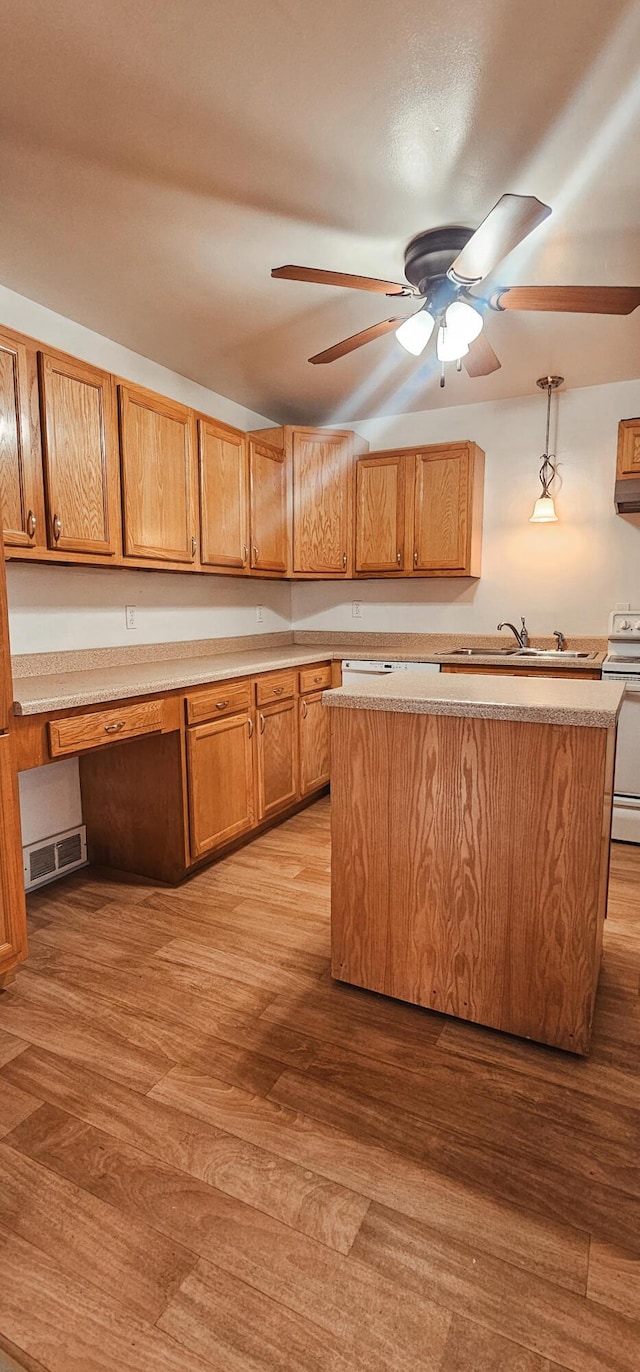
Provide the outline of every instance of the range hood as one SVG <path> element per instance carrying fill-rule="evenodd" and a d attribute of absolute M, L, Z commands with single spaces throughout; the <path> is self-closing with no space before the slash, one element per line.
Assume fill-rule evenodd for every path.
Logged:
<path fill-rule="evenodd" d="M 616 512 L 620 514 L 640 513 L 640 477 L 627 477 L 616 481 L 614 497 Z"/>

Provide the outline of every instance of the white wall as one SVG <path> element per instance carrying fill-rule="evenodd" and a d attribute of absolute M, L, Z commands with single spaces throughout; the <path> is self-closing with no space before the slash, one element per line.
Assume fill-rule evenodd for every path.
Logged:
<path fill-rule="evenodd" d="M 11 650 L 15 654 L 179 641 L 289 630 L 291 614 L 290 585 L 276 582 L 131 570 L 48 566 L 15 563 L 7 565 Z M 125 606 L 136 607 L 136 629 L 128 630 L 125 624 Z M 263 621 L 258 623 L 256 606 L 263 606 Z"/>
<path fill-rule="evenodd" d="M 290 628 L 290 586 L 268 582 L 115 569 L 90 569 L 14 563 L 7 566 L 11 650 L 16 654 L 269 632 Z M 267 427 L 272 421 L 89 330 L 80 325 L 0 286 L 0 323 L 207 413 L 244 429 Z M 23 775 L 20 780 L 23 843 L 32 843 L 80 823 L 81 811 L 77 761 L 54 764 Z M 137 629 L 129 632 L 125 627 L 124 605 L 136 605 Z M 257 623 L 256 604 L 265 606 L 263 622 Z"/>
<path fill-rule="evenodd" d="M 556 447 L 561 481 L 556 505 L 558 524 L 532 525 L 528 521 L 539 486 L 537 473 L 544 440 L 546 397 L 537 391 L 529 397 L 356 422 L 354 426 L 375 449 L 470 438 L 487 452 L 482 576 L 478 582 L 454 579 L 299 584 L 292 586 L 293 626 L 302 629 L 393 631 L 494 632 L 498 621 L 525 615 L 531 632 L 541 634 L 560 628 L 567 634 L 606 635 L 608 614 L 619 602 L 640 605 L 640 517 L 619 517 L 613 505 L 618 420 L 640 414 L 640 380 L 561 392 L 558 399 Z M 363 602 L 363 619 L 352 619 L 351 600 Z"/>

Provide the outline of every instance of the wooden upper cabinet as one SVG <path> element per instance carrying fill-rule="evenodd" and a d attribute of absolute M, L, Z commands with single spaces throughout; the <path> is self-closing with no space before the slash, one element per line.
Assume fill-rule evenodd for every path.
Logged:
<path fill-rule="evenodd" d="M 37 365 L 35 351 L 17 336 L 1 329 L 0 334 L 0 505 L 3 517 L 4 541 L 7 546 L 29 548 L 45 541 L 43 485 L 38 415 Z"/>
<path fill-rule="evenodd" d="M 127 557 L 186 563 L 194 562 L 197 548 L 196 523 L 196 474 L 193 414 L 187 407 L 140 388 L 119 384 L 119 395 L 124 544 L 124 553 Z"/>
<path fill-rule="evenodd" d="M 118 551 L 117 427 L 115 420 L 113 384 L 110 374 L 65 356 L 47 352 L 39 352 L 43 449 L 47 511 L 47 538 L 49 547 L 61 552 L 112 555 Z"/>
<path fill-rule="evenodd" d="M 201 559 L 204 565 L 225 568 L 242 569 L 249 566 L 249 525 L 247 457 L 245 436 L 241 431 L 201 417 L 198 421 L 198 438 L 200 485 Z"/>
<path fill-rule="evenodd" d="M 414 459 L 413 504 L 413 572 L 436 575 L 480 575 L 483 472 L 484 455 L 473 443 L 418 450 Z"/>
<path fill-rule="evenodd" d="M 404 548 L 405 544 L 404 520 L 405 516 L 405 458 L 401 455 L 374 455 L 357 459 L 356 470 L 355 569 L 357 573 L 401 573 L 405 568 Z"/>
<path fill-rule="evenodd" d="M 286 574 L 289 563 L 288 551 L 289 547 L 287 509 L 287 465 L 284 450 L 266 442 L 251 438 L 249 442 L 251 561 L 252 570 Z"/>
<path fill-rule="evenodd" d="M 348 575 L 351 571 L 353 456 L 353 436 L 351 432 L 293 429 L 291 436 L 293 494 L 293 573 Z"/>
<path fill-rule="evenodd" d="M 640 476 L 640 418 L 633 418 L 620 421 L 618 430 L 617 477 Z"/>

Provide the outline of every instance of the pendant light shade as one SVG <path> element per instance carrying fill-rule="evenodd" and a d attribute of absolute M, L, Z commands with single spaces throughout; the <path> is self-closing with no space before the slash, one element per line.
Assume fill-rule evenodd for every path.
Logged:
<path fill-rule="evenodd" d="M 537 387 L 547 390 L 547 407 L 545 449 L 542 456 L 539 474 L 542 489 L 542 493 L 536 500 L 529 522 L 540 523 L 557 522 L 558 518 L 555 509 L 554 499 L 550 489 L 556 475 L 556 467 L 555 456 L 549 454 L 549 443 L 551 400 L 553 392 L 562 384 L 564 378 L 559 376 L 547 376 L 537 380 Z"/>
<path fill-rule="evenodd" d="M 552 522 L 557 522 L 558 517 L 555 511 L 554 499 L 550 496 L 541 496 L 535 502 L 533 510 L 529 522 L 541 523 Z"/>

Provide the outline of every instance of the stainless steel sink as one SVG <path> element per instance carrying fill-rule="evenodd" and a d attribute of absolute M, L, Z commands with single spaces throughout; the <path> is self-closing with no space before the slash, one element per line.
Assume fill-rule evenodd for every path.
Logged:
<path fill-rule="evenodd" d="M 527 648 L 525 649 L 515 649 L 515 655 L 519 657 L 532 657 L 536 658 L 540 657 L 560 661 L 564 659 L 591 659 L 595 657 L 595 653 L 586 651 L 578 651 L 568 650 Z"/>
<path fill-rule="evenodd" d="M 470 647 L 468 648 L 457 648 L 452 650 L 452 655 L 477 656 L 513 656 L 517 654 L 519 650 L 515 647 L 488 648 L 476 647 Z"/>

